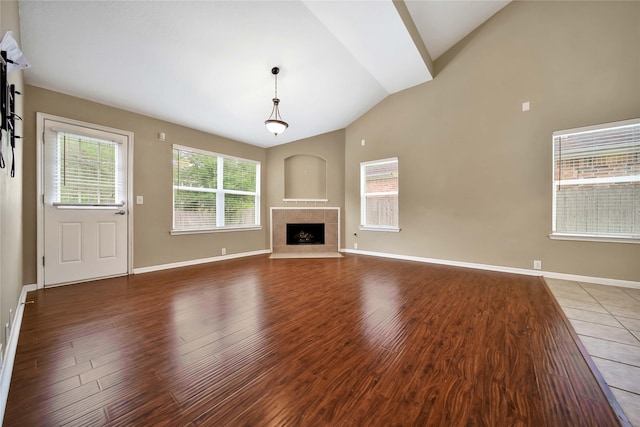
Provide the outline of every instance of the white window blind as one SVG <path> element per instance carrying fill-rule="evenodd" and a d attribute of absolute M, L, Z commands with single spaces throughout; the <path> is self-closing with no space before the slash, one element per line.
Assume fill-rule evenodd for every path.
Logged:
<path fill-rule="evenodd" d="M 581 236 L 600 238 L 640 239 L 640 120 L 632 120 L 553 133 L 553 156 L 554 168 L 553 191 L 553 235 Z"/>
<path fill-rule="evenodd" d="M 256 173 L 257 167 L 255 162 L 237 159 L 224 158 L 223 178 L 225 225 L 230 226 L 256 225 L 256 197 L 257 177 Z"/>
<path fill-rule="evenodd" d="M 64 132 L 57 132 L 57 147 L 55 155 L 56 165 L 53 182 L 54 188 L 54 203 L 88 205 L 114 204 L 119 201 L 117 191 L 119 187 L 118 176 L 118 151 L 121 145 L 116 142 L 76 135 Z"/>
<path fill-rule="evenodd" d="M 374 228 L 392 230 L 398 230 L 399 224 L 398 196 L 399 192 L 399 183 L 398 158 L 391 158 L 382 160 L 361 163 L 361 227 L 366 228 Z"/>
<path fill-rule="evenodd" d="M 259 225 L 259 179 L 260 163 L 254 161 L 227 157 L 213 153 L 174 145 L 173 154 L 174 225 L 174 230 L 208 230 L 220 228 L 251 227 Z"/>

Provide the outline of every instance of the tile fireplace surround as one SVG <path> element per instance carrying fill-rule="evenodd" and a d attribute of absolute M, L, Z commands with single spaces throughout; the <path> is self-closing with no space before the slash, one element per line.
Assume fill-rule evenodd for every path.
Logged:
<path fill-rule="evenodd" d="M 289 253 L 329 253 L 333 252 L 337 253 L 339 249 L 339 232 L 340 228 L 339 219 L 340 208 L 277 208 L 273 207 L 271 210 L 271 245 L 272 253 L 276 254 Z M 286 223 L 325 223 L 325 245 L 286 245 Z"/>

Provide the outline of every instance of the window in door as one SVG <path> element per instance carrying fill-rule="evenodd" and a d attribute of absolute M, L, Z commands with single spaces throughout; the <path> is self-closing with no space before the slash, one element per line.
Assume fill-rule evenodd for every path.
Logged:
<path fill-rule="evenodd" d="M 53 204 L 102 205 L 114 205 L 122 202 L 123 198 L 119 193 L 121 187 L 118 181 L 118 175 L 121 144 L 117 142 L 77 135 L 64 132 L 58 132 L 56 141 L 55 162 L 53 181 Z"/>

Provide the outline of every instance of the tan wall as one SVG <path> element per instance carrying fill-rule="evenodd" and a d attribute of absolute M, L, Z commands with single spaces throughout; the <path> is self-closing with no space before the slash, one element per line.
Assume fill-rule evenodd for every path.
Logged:
<path fill-rule="evenodd" d="M 12 162 L 8 134 L 2 130 L 2 152 L 6 165 L 6 169 L 0 169 L 0 323 L 3 331 L 5 324 L 11 321 L 10 311 L 15 315 L 20 294 L 23 283 L 22 266 L 22 182 L 23 172 L 22 161 L 24 141 L 17 139 L 15 152 L 16 166 L 16 173 L 14 178 L 10 177 L 10 170 Z M 0 38 L 7 31 L 11 30 L 16 41 L 20 44 L 20 32 L 17 1 L 1 1 L 0 6 Z M 23 92 L 23 71 L 12 71 L 8 76 L 8 82 L 15 84 L 18 91 Z M 16 114 L 23 116 L 24 97 L 18 96 L 16 102 Z M 17 135 L 23 135 L 23 126 L 20 121 L 16 121 Z M 6 348 L 6 335 L 2 332 L 0 340 L 3 352 Z"/>
<path fill-rule="evenodd" d="M 296 154 L 285 159 L 284 164 L 284 197 L 287 199 L 327 199 L 327 182 L 327 162 L 322 158 L 315 156 L 303 154 Z"/>
<path fill-rule="evenodd" d="M 344 147 L 345 134 L 344 130 L 340 130 L 277 146 L 267 149 L 267 183 L 265 191 L 267 204 L 267 209 L 271 207 L 341 207 L 341 224 L 344 224 L 344 156 L 345 152 Z M 320 157 L 326 161 L 326 197 L 329 201 L 325 203 L 317 202 L 284 202 L 285 194 L 285 160 L 296 155 L 310 155 Z M 308 179 L 312 180 L 308 185 L 304 183 L 298 185 L 297 188 L 317 188 L 316 175 L 311 177 L 301 174 L 293 179 L 304 181 Z M 342 227 L 340 241 L 344 243 L 344 227 Z M 269 247 L 269 240 L 270 234 L 266 234 L 266 247 Z"/>
<path fill-rule="evenodd" d="M 262 162 L 262 189 L 264 193 L 265 161 L 265 149 L 238 142 L 140 115 L 32 86 L 26 86 L 25 130 L 24 243 L 24 279 L 26 283 L 36 283 L 36 183 L 35 179 L 36 153 L 35 145 L 36 111 L 134 132 L 134 166 L 133 181 L 134 195 L 144 195 L 144 205 L 134 205 L 134 264 L 135 268 L 220 256 L 223 246 L 227 251 L 227 255 L 265 249 L 265 230 L 170 236 L 169 231 L 172 225 L 172 144 L 178 144 Z M 263 208 L 261 215 L 263 225 L 268 221 L 267 210 Z M 163 142 L 158 140 L 158 132 L 165 132 L 167 139 Z"/>
<path fill-rule="evenodd" d="M 514 2 L 436 61 L 437 74 L 435 80 L 390 96 L 347 128 L 345 145 L 345 177 L 346 247 L 351 249 L 356 242 L 362 250 L 531 269 L 534 258 L 542 260 L 544 270 L 582 275 L 640 281 L 640 245 L 550 240 L 552 189 L 552 131 L 640 117 L 640 2 Z M 359 231 L 359 162 L 399 156 L 400 196 L 400 233 Z M 521 103 L 531 102 L 531 112 L 521 112 Z"/>
<path fill-rule="evenodd" d="M 24 163 L 24 283 L 35 283 L 35 111 L 44 112 L 135 132 L 134 194 L 145 196 L 145 205 L 135 207 L 135 267 L 140 267 L 217 256 L 225 246 L 229 254 L 269 248 L 269 207 L 341 206 L 343 247 L 351 248 L 356 241 L 362 250 L 525 268 L 531 268 L 533 259 L 542 259 L 544 270 L 640 281 L 640 245 L 557 241 L 547 238 L 551 228 L 551 131 L 640 116 L 640 60 L 636 44 L 640 36 L 640 2 L 525 2 L 512 3 L 436 61 L 436 80 L 388 97 L 346 129 L 267 149 L 262 149 L 113 108 L 34 87 L 27 87 Z M 263 231 L 171 236 L 171 142 L 262 161 Z M 398 156 L 400 165 L 400 233 L 367 232 L 359 230 L 359 162 Z M 284 203 L 284 159 L 298 154 L 319 156 L 327 161 L 327 203 Z M 531 101 L 531 112 L 520 111 L 523 101 Z M 159 131 L 167 133 L 167 142 L 157 141 Z"/>

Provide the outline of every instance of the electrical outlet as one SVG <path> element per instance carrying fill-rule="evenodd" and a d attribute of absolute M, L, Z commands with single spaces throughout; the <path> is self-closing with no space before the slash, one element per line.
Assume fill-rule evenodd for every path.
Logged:
<path fill-rule="evenodd" d="M 226 255 L 226 248 L 222 248 L 221 250 L 221 254 L 224 255 Z"/>
<path fill-rule="evenodd" d="M 536 270 L 541 270 L 542 268 L 542 264 L 541 260 L 534 260 L 533 263 L 533 268 Z"/>
<path fill-rule="evenodd" d="M 358 243 L 354 243 L 354 249 L 357 250 L 358 248 Z"/>

